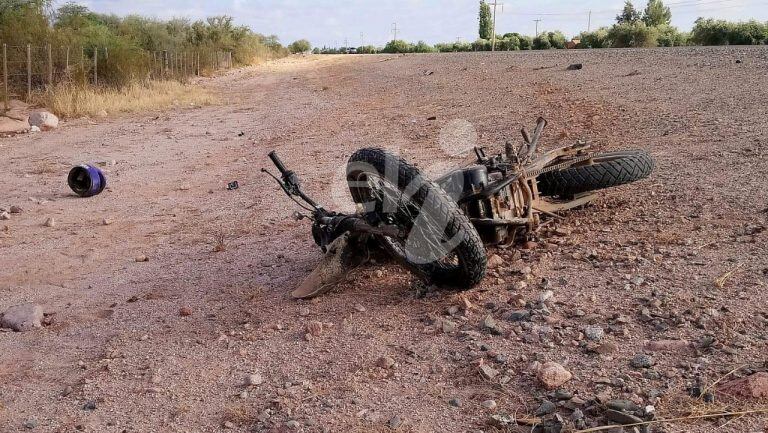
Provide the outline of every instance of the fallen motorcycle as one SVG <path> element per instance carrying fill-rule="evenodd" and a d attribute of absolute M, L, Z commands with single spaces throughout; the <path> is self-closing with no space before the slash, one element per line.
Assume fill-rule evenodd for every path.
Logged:
<path fill-rule="evenodd" d="M 643 150 L 633 150 L 591 154 L 586 143 L 580 142 L 536 155 L 538 145 L 547 122 L 540 117 L 532 135 L 522 128 L 523 142 L 519 147 L 507 141 L 503 153 L 489 156 L 484 148 L 475 148 L 476 163 L 447 173 L 433 182 L 424 176 L 418 169 L 401 158 L 379 148 L 362 148 L 349 158 L 346 173 L 348 187 L 357 209 L 354 214 L 343 214 L 326 209 L 303 193 L 297 174 L 287 169 L 274 150 L 268 155 L 280 173 L 280 177 L 261 169 L 276 180 L 285 193 L 308 213 L 295 212 L 296 219 L 311 219 L 313 239 L 325 254 L 320 264 L 291 294 L 296 298 L 310 298 L 329 291 L 352 269 L 367 261 L 370 248 L 379 247 L 426 282 L 437 286 L 462 290 L 474 287 L 484 278 L 487 267 L 486 245 L 511 244 L 532 239 L 544 219 L 559 217 L 557 213 L 585 205 L 596 198 L 595 191 L 633 182 L 648 177 L 654 168 L 653 159 Z"/>

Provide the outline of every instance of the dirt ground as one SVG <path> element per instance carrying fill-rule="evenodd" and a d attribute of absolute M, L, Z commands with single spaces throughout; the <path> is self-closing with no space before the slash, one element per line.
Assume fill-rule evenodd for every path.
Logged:
<path fill-rule="evenodd" d="M 221 96 L 222 105 L 102 121 L 72 120 L 56 131 L 0 139 L 0 207 L 21 206 L 23 211 L 0 223 L 0 311 L 25 301 L 43 304 L 50 325 L 27 333 L 0 332 L 0 432 L 62 432 L 375 431 L 456 432 L 498 431 L 487 422 L 492 414 L 533 415 L 545 399 L 555 402 L 566 421 L 580 407 L 589 427 L 606 424 L 596 399 L 624 398 L 655 407 L 658 417 L 766 407 L 766 400 L 706 405 L 687 397 L 686 390 L 698 380 L 704 385 L 768 368 L 768 267 L 766 222 L 768 209 L 768 47 L 480 53 L 476 54 L 292 58 L 231 73 L 202 83 Z M 643 148 L 654 156 L 658 167 L 650 179 L 608 192 L 592 206 L 574 212 L 541 233 L 538 249 L 522 252 L 490 250 L 507 260 L 478 287 L 465 293 L 417 293 L 415 279 L 395 266 L 378 263 L 355 272 L 343 286 L 312 302 L 291 301 L 289 292 L 321 258 L 305 223 L 288 218 L 295 207 L 259 169 L 270 166 L 265 154 L 275 148 L 319 201 L 338 208 L 349 203 L 339 175 L 352 151 L 368 145 L 394 149 L 433 175 L 461 160 L 455 154 L 467 141 L 501 150 L 505 139 L 519 140 L 519 127 L 532 126 L 539 115 L 551 121 L 542 143 L 546 148 L 584 138 L 598 149 Z M 655 432 L 765 432 L 767 415 L 654 425 Z M 102 163 L 110 184 L 103 194 L 87 200 L 74 196 L 65 183 L 70 166 L 85 162 Z M 563 388 L 577 398 L 556 397 L 539 385 L 530 365 L 558 361 L 574 375 Z M 523 323 L 506 320 L 510 311 L 533 305 L 546 290 L 555 292 L 546 313 Z M 685 339 L 692 347 L 648 352 L 647 341 Z M 629 361 L 642 352 L 653 357 L 652 368 L 634 369 Z M 584 332 L 589 324 L 605 331 L 600 342 L 586 342 Z M 491 314 L 502 333 L 491 336 L 481 325 Z M 500 374 L 490 380 L 479 375 L 479 365 L 490 365 Z M 244 386 L 248 375 L 261 375 L 258 385 Z M 378 366 L 383 356 L 396 362 L 390 369 Z M 581 71 L 565 71 L 569 63 L 584 62 Z M 511 426 L 508 431 L 528 432 L 531 426 Z M 731 272 L 721 289 L 713 281 Z M 225 189 L 235 179 L 240 189 Z M 226 251 L 213 252 L 220 240 Z M 55 227 L 42 224 L 52 216 Z"/>

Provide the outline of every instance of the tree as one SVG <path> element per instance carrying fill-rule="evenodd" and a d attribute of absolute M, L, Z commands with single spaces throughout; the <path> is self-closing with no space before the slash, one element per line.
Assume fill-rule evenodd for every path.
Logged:
<path fill-rule="evenodd" d="M 653 27 L 664 25 L 669 25 L 671 22 L 671 12 L 669 7 L 665 6 L 661 0 L 649 0 L 643 15 L 643 20 L 648 26 Z"/>
<path fill-rule="evenodd" d="M 552 48 L 552 45 L 548 35 L 545 33 L 540 34 L 540 35 L 533 39 L 532 46 L 534 50 L 547 50 Z"/>
<path fill-rule="evenodd" d="M 311 50 L 311 45 L 309 41 L 305 39 L 301 39 L 296 41 L 295 41 L 288 46 L 289 51 L 292 53 L 301 53 L 306 52 Z"/>
<path fill-rule="evenodd" d="M 414 48 L 413 45 L 403 40 L 392 40 L 387 43 L 383 50 L 384 53 L 412 53 Z"/>
<path fill-rule="evenodd" d="M 636 10 L 634 6 L 630 0 L 626 0 L 622 13 L 616 17 L 616 21 L 620 24 L 627 23 L 634 23 L 638 22 L 641 18 L 640 13 Z"/>
<path fill-rule="evenodd" d="M 480 1 L 479 18 L 479 35 L 480 39 L 485 39 L 487 40 L 492 38 L 492 34 L 493 26 L 491 13 L 490 6 L 484 1 Z"/>

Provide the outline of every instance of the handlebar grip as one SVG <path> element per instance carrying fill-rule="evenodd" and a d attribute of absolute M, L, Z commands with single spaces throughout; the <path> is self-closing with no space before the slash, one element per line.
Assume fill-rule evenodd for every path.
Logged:
<path fill-rule="evenodd" d="M 272 150 L 268 155 L 271 160 L 280 172 L 281 174 L 285 175 L 287 171 L 287 170 L 283 163 L 280 159 L 276 152 L 277 151 Z"/>

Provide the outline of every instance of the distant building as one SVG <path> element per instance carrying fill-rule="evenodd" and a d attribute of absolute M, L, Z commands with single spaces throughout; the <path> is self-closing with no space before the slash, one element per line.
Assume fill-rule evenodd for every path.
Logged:
<path fill-rule="evenodd" d="M 566 43 L 566 49 L 576 49 L 581 42 L 580 38 L 573 38 L 571 41 L 567 42 Z"/>

